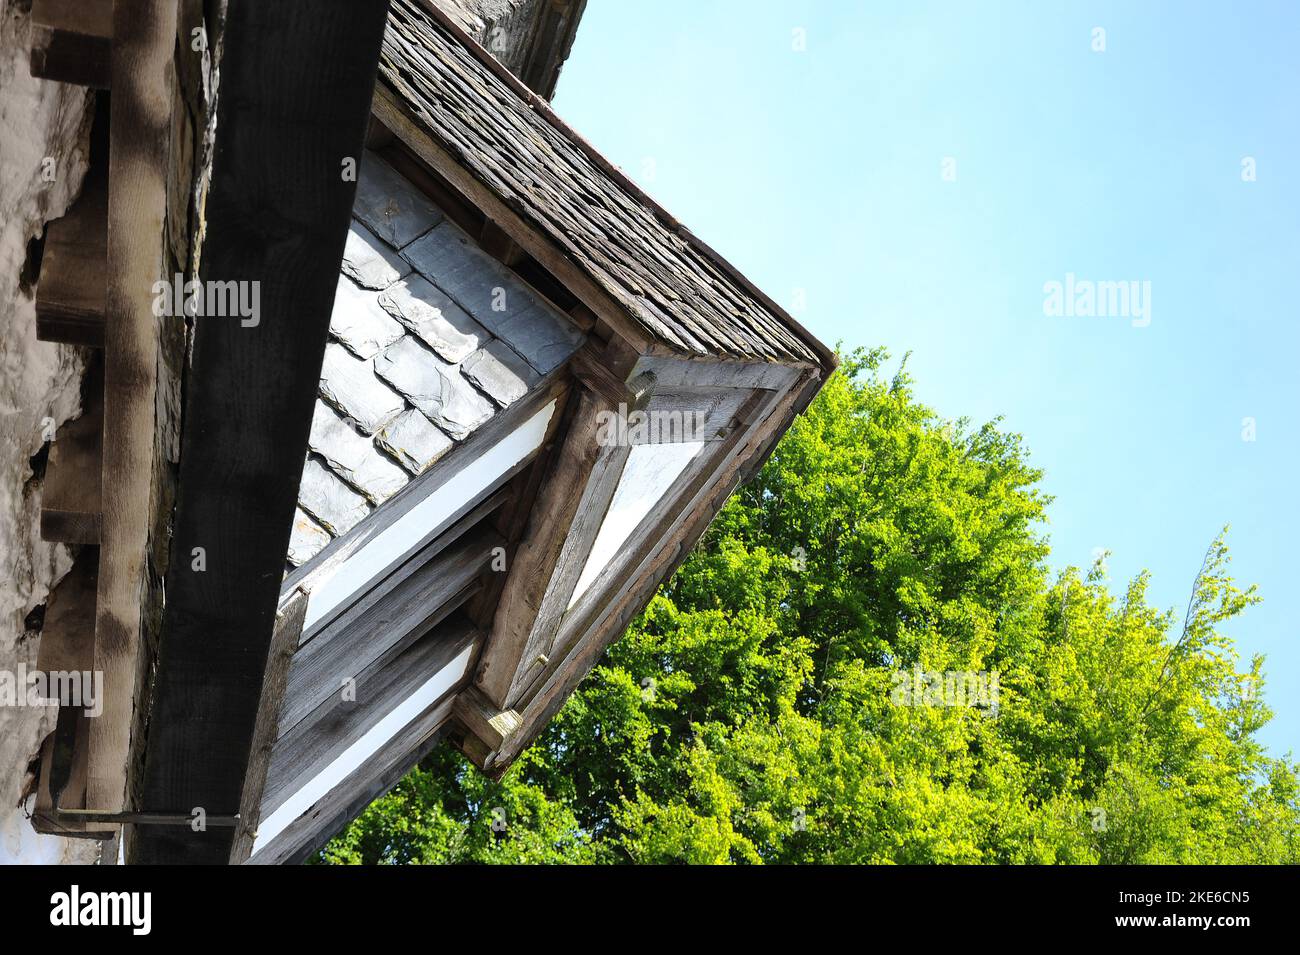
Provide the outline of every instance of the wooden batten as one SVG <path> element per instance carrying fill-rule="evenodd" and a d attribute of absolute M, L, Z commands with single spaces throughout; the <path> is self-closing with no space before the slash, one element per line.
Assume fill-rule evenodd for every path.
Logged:
<path fill-rule="evenodd" d="M 111 54 L 113 31 L 113 0 L 32 0 L 31 15 L 34 31 L 30 65 L 31 76 L 100 89 L 108 89 L 111 84 Z"/>
<path fill-rule="evenodd" d="M 107 179 L 101 163 L 88 173 L 80 196 L 65 215 L 48 226 L 36 296 L 36 323 L 38 340 L 83 345 L 99 348 L 103 346 L 107 281 L 108 201 Z"/>
<path fill-rule="evenodd" d="M 58 724 L 42 746 L 40 775 L 32 822 L 38 832 L 71 837 L 103 839 L 112 836 L 115 827 L 60 816 L 57 809 L 85 809 L 86 805 L 89 724 L 81 706 L 60 706 Z M 86 547 L 78 556 L 71 570 L 50 592 L 38 648 L 37 667 L 42 673 L 51 674 L 89 671 L 93 665 L 96 588 L 98 568 L 98 548 Z"/>
<path fill-rule="evenodd" d="M 83 386 L 83 410 L 80 416 L 67 422 L 56 431 L 49 452 L 42 492 L 41 517 L 41 538 L 46 541 L 74 544 L 99 544 L 102 530 L 101 480 L 103 428 L 103 380 L 101 367 L 95 362 L 88 371 Z"/>

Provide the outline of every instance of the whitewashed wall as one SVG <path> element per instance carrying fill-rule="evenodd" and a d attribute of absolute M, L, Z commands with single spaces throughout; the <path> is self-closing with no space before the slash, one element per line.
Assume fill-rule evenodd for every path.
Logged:
<path fill-rule="evenodd" d="M 85 89 L 31 79 L 29 72 L 30 33 L 26 2 L 0 0 L 0 669 L 16 671 L 20 663 L 35 667 L 38 636 L 28 631 L 23 622 L 72 564 L 66 547 L 41 542 L 39 532 L 40 489 L 28 464 L 43 444 L 43 419 L 49 417 L 56 426 L 79 412 L 83 362 L 74 348 L 36 342 L 34 299 L 19 286 L 30 240 L 42 232 L 44 223 L 63 214 L 78 191 L 86 169 L 90 96 Z M 56 710 L 0 707 L 0 864 L 19 862 L 94 862 L 98 855 L 98 843 L 37 835 L 19 807 L 21 793 L 32 783 L 24 770 L 53 724 Z M 46 157 L 53 159 L 54 182 L 45 182 L 40 174 Z"/>

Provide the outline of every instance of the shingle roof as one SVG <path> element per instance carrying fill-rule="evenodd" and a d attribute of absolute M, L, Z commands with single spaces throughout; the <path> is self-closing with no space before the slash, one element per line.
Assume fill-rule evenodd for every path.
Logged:
<path fill-rule="evenodd" d="M 344 534 L 501 409 L 519 399 L 548 372 L 564 361 L 582 342 L 581 332 L 527 285 L 476 248 L 468 236 L 444 217 L 408 182 L 378 156 L 368 153 L 361 166 L 353 223 L 345 249 L 333 313 L 290 544 L 289 563 L 305 564 L 335 537 Z"/>
<path fill-rule="evenodd" d="M 830 364 L 830 354 L 733 268 L 663 211 L 552 113 L 547 105 L 493 66 L 488 56 L 440 15 L 431 14 L 418 0 L 393 0 L 380 63 L 380 77 L 436 141 L 512 209 L 551 240 L 623 307 L 628 317 L 652 338 L 684 353 Z"/>

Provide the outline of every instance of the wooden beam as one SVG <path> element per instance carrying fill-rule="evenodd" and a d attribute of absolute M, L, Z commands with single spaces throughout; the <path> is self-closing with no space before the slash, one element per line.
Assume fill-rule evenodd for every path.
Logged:
<path fill-rule="evenodd" d="M 261 697 L 240 804 L 239 821 L 232 847 L 230 864 L 237 865 L 245 861 L 251 853 L 260 816 L 264 790 L 274 745 L 279 735 L 280 715 L 285 698 L 291 662 L 297 649 L 307 606 L 307 595 L 298 589 L 283 610 L 278 613 L 268 656 Z"/>
<path fill-rule="evenodd" d="M 112 0 L 32 0 L 31 17 L 34 30 L 30 67 L 31 76 L 55 81 L 106 89 L 111 85 L 111 51 L 114 25 Z"/>
<path fill-rule="evenodd" d="M 615 394 L 616 372 L 600 391 L 584 388 L 560 450 L 540 490 L 526 534 L 509 567 L 476 680 L 487 699 L 501 710 L 511 707 L 518 685 L 538 666 L 544 667 L 551 636 L 576 582 L 582 564 L 607 509 L 630 448 L 616 445 L 601 447 L 596 439 L 607 415 L 618 413 L 619 405 L 649 401 L 649 385 L 634 395 L 623 385 L 621 394 Z M 586 374 L 584 364 L 574 365 L 576 372 Z"/>
<path fill-rule="evenodd" d="M 95 155 L 99 143 L 92 136 L 92 164 L 77 200 L 63 217 L 48 224 L 36 297 L 36 326 L 38 340 L 83 345 L 99 348 L 103 346 L 107 285 L 108 197 L 106 156 Z"/>
<path fill-rule="evenodd" d="M 83 382 L 83 409 L 80 416 L 67 422 L 58 429 L 51 444 L 42 489 L 40 530 L 43 541 L 75 544 L 98 544 L 101 538 L 102 508 L 103 372 L 101 362 L 91 362 Z"/>
<path fill-rule="evenodd" d="M 626 582 L 618 593 L 605 595 L 594 618 L 577 615 L 565 625 L 577 632 L 569 641 L 574 649 L 550 675 L 521 712 L 523 725 L 489 760 L 485 770 L 498 779 L 537 736 L 614 639 L 619 637 L 633 617 L 642 610 L 657 588 L 679 567 L 735 488 L 759 469 L 796 414 L 804 409 L 822 382 L 819 372 L 809 370 L 794 388 L 767 401 L 760 418 L 744 432 L 744 439 L 728 452 L 700 485 L 691 502 L 667 518 L 634 567 L 628 568 Z"/>
<path fill-rule="evenodd" d="M 228 0 L 212 178 L 205 209 L 206 236 L 199 281 L 256 284 L 260 309 L 252 325 L 236 317 L 203 317 L 196 320 L 182 434 L 179 487 L 141 801 L 150 810 L 204 807 L 210 815 L 234 814 L 240 805 L 275 622 L 293 515 L 356 182 L 344 174 L 348 161 L 361 159 L 388 0 L 299 0 L 293 3 Z M 142 863 L 230 861 L 234 830 L 142 826 L 133 829 L 126 858 Z"/>
<path fill-rule="evenodd" d="M 673 355 L 678 353 L 651 338 L 627 316 L 626 311 L 608 291 L 601 287 L 548 238 L 531 226 L 425 132 L 406 107 L 384 84 L 376 86 L 373 110 L 382 122 L 423 161 L 471 203 L 485 212 L 523 250 L 554 276 L 624 340 L 640 353 Z"/>
<path fill-rule="evenodd" d="M 163 272 L 177 21 L 177 0 L 141 0 L 137 3 L 113 2 L 112 85 L 114 91 L 110 127 L 106 315 L 104 334 L 104 416 L 102 470 L 102 519 L 94 669 L 104 674 L 103 713 L 91 722 L 87 809 L 111 813 L 125 811 L 131 735 L 139 708 L 141 630 L 152 511 L 159 321 L 153 313 L 153 288 Z"/>
<path fill-rule="evenodd" d="M 41 771 L 32 822 L 38 832 L 78 838 L 109 838 L 116 831 L 114 826 L 92 823 L 59 815 L 56 808 L 85 809 L 89 740 L 89 725 L 81 707 L 60 705 L 57 728 L 44 742 L 41 753 Z M 99 549 L 86 546 L 77 557 L 72 568 L 50 593 L 37 652 L 37 669 L 46 674 L 89 672 L 93 666 L 96 587 Z"/>
<path fill-rule="evenodd" d="M 520 726 L 521 722 L 519 714 L 512 710 L 502 710 L 496 707 L 475 687 L 468 687 L 457 696 L 453 712 L 459 724 L 458 731 L 452 735 L 452 740 L 466 757 L 478 767 L 483 768 L 489 755 L 500 749 Z"/>
<path fill-rule="evenodd" d="M 287 865 L 304 863 L 372 802 L 389 791 L 426 755 L 440 743 L 451 715 L 453 698 L 445 697 L 422 712 L 396 735 L 391 742 L 369 757 L 338 786 L 290 825 L 278 836 L 249 859 L 246 864 L 263 865 Z"/>

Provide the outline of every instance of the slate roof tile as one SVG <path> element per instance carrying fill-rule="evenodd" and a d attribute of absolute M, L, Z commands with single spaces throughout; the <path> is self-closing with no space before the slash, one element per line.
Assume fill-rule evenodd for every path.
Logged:
<path fill-rule="evenodd" d="M 358 357 L 365 359 L 372 358 L 381 350 L 394 342 L 404 334 L 403 328 L 379 304 L 379 292 L 360 288 L 345 276 L 340 274 L 330 324 L 330 333 Z"/>
<path fill-rule="evenodd" d="M 400 249 L 439 223 L 444 217 L 432 202 L 374 152 L 367 151 L 361 164 L 358 179 L 358 187 L 353 212 L 375 235 L 395 248 Z"/>
<path fill-rule="evenodd" d="M 476 246 L 471 238 L 452 223 L 445 222 L 403 250 L 403 256 L 421 273 L 459 304 L 494 335 L 504 340 L 541 373 L 548 373 L 568 358 L 583 341 L 582 332 L 570 321 L 563 317 L 503 265 Z"/>
<path fill-rule="evenodd" d="M 379 304 L 405 327 L 415 334 L 447 362 L 458 363 L 492 338 L 489 332 L 438 288 L 421 275 L 413 275 L 388 289 L 379 296 Z"/>
<path fill-rule="evenodd" d="M 345 484 L 314 457 L 309 457 L 306 462 L 300 486 L 299 499 L 300 506 L 313 517 L 327 530 L 337 536 L 345 533 L 367 516 L 371 509 L 366 499 Z"/>
<path fill-rule="evenodd" d="M 530 387 L 541 378 L 523 359 L 501 340 L 495 339 L 463 361 L 461 368 L 463 375 L 503 408 L 525 395 Z"/>
<path fill-rule="evenodd" d="M 330 469 L 374 503 L 379 504 L 402 488 L 408 480 L 406 473 L 395 463 L 379 451 L 369 438 L 360 434 L 324 402 L 318 401 L 312 423 L 309 442 L 310 449 L 322 457 Z"/>
<path fill-rule="evenodd" d="M 341 266 L 342 272 L 363 288 L 383 290 L 411 272 L 411 266 L 360 222 L 353 220 L 348 234 Z"/>
<path fill-rule="evenodd" d="M 377 443 L 397 459 L 413 474 L 418 475 L 435 462 L 454 446 L 453 440 L 432 424 L 419 410 L 409 409 L 381 430 L 376 436 Z"/>
<path fill-rule="evenodd" d="M 326 347 L 321 373 L 320 395 L 363 431 L 372 434 L 404 410 L 405 401 L 375 375 L 371 361 L 356 358 L 340 345 L 331 342 Z"/>
<path fill-rule="evenodd" d="M 298 566 L 308 561 L 327 545 L 331 539 L 331 535 L 300 508 L 296 508 L 292 528 L 287 559 L 292 566 Z"/>
<path fill-rule="evenodd" d="M 375 358 L 375 372 L 400 392 L 435 424 L 453 438 L 462 439 L 494 414 L 493 406 L 462 376 L 458 367 L 445 362 L 410 336 L 406 336 Z"/>

